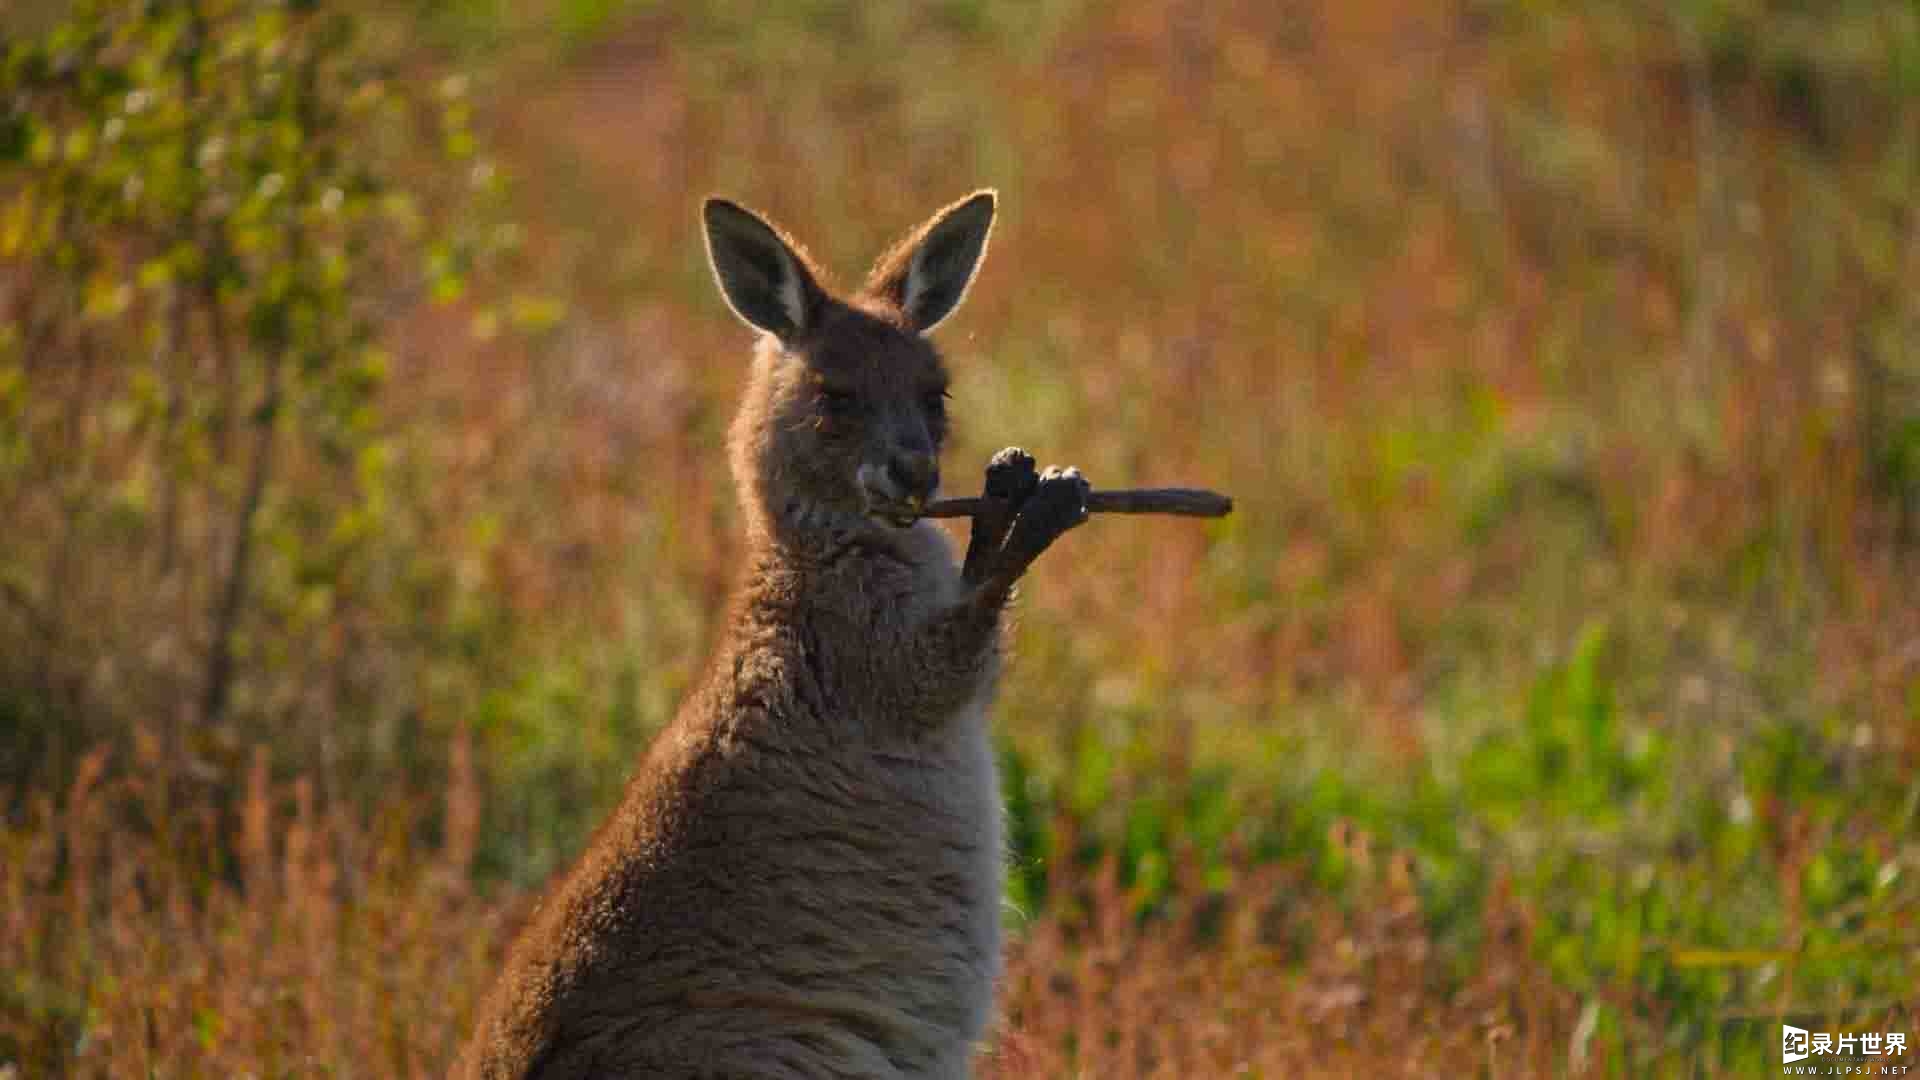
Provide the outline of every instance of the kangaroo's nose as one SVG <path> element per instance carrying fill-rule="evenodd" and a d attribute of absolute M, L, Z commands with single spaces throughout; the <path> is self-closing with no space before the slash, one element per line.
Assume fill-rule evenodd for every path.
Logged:
<path fill-rule="evenodd" d="M 893 456 L 887 467 L 889 478 L 904 495 L 929 496 L 938 484 L 938 470 L 937 459 L 929 453 L 905 452 Z"/>

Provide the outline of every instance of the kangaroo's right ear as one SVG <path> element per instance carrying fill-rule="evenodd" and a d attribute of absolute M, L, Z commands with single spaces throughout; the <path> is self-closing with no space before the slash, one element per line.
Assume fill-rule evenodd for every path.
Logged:
<path fill-rule="evenodd" d="M 776 228 L 755 213 L 723 198 L 708 198 L 702 209 L 709 262 L 721 292 L 732 311 L 743 321 L 788 343 L 808 329 L 817 318 L 826 294 L 818 284 L 806 258 Z"/>
<path fill-rule="evenodd" d="M 986 249 L 997 205 L 997 192 L 985 188 L 944 209 L 904 239 L 878 261 L 865 287 L 866 292 L 883 298 L 898 308 L 911 328 L 922 335 L 930 332 L 957 308 L 967 292 Z"/>

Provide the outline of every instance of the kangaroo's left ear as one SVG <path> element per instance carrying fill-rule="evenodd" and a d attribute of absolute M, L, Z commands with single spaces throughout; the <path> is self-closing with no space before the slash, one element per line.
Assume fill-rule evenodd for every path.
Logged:
<path fill-rule="evenodd" d="M 862 291 L 891 303 L 901 312 L 910 328 L 924 335 L 950 316 L 965 296 L 986 249 L 996 209 L 997 193 L 989 188 L 975 193 L 940 211 L 897 244 L 878 261 Z"/>
<path fill-rule="evenodd" d="M 805 255 L 766 219 L 728 200 L 710 197 L 702 207 L 710 266 L 720 290 L 729 307 L 745 322 L 790 344 L 813 327 L 826 297 Z"/>

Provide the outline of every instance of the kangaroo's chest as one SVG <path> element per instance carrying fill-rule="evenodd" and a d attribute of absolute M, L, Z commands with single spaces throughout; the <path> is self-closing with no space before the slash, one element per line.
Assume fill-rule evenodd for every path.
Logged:
<path fill-rule="evenodd" d="M 702 980 L 721 972 L 728 986 L 752 985 L 763 997 L 829 1010 L 901 1067 L 923 1076 L 963 1075 L 974 1043 L 986 1030 L 999 963 L 1005 829 L 987 711 L 998 669 L 990 646 L 976 658 L 939 655 L 913 639 L 928 610 L 951 601 L 949 570 L 938 576 L 874 575 L 841 592 L 840 602 L 798 613 L 765 651 L 746 650 L 729 666 L 738 699 L 776 703 L 770 709 L 726 710 L 730 734 L 687 815 L 691 830 L 667 869 L 686 908 L 725 914 L 718 954 L 701 956 Z"/>
<path fill-rule="evenodd" d="M 985 692 L 952 717 L 940 736 L 911 758 L 880 754 L 876 763 L 884 779 L 879 786 L 896 800 L 886 824 L 892 847 L 891 866 L 899 875 L 890 886 L 916 898 L 912 921 L 918 927 L 906 949 L 917 955 L 896 969 L 896 977 L 913 985 L 898 1000 L 916 1002 L 919 1019 L 947 1032 L 951 1040 L 942 1053 L 955 1056 L 954 1067 L 960 1070 L 990 1021 L 993 988 L 1001 968 L 1000 910 L 1003 902 L 1005 845 L 1002 804 L 988 724 Z"/>

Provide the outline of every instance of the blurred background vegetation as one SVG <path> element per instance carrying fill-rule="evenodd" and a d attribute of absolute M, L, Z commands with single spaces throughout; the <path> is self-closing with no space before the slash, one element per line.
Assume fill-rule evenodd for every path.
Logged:
<path fill-rule="evenodd" d="M 404 1074 L 438 1070 L 527 898 L 583 840 L 704 659 L 740 547 L 721 445 L 750 343 L 713 294 L 695 225 L 699 197 L 721 191 L 772 213 L 846 279 L 930 209 L 983 184 L 1004 195 L 994 250 L 966 308 L 940 336 L 956 375 L 954 485 L 1002 444 L 1081 466 L 1101 486 L 1199 482 L 1234 493 L 1239 511 L 1220 524 L 1102 521 L 1075 535 L 1028 587 L 998 714 L 1015 844 L 1007 1024 L 982 1066 L 1002 1074 L 1269 1075 L 1280 1068 L 1735 1073 L 1772 1063 L 1780 1023 L 1920 1034 L 1920 56 L 1920 9 L 1905 1 L 1695 0 L 1673 5 L 925 1 L 896 5 L 461 0 L 442 4 L 85 1 L 9 6 L 0 27 L 0 745 L 0 1072 Z"/>

